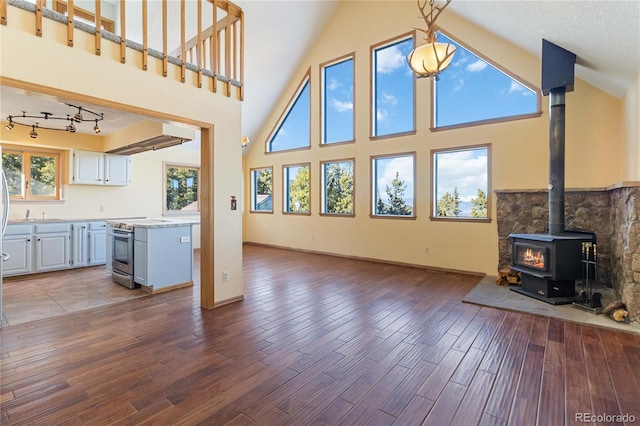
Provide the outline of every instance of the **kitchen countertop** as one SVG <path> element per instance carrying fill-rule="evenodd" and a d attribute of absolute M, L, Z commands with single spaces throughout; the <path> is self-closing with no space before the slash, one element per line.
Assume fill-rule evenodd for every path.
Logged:
<path fill-rule="evenodd" d="M 123 223 L 132 225 L 134 227 L 151 229 L 149 228 L 162 228 L 199 224 L 201 222 L 197 219 L 179 219 L 157 218 L 136 218 L 134 219 L 107 220 L 107 224 L 118 224 Z"/>
<path fill-rule="evenodd" d="M 35 224 L 54 223 L 69 223 L 88 222 L 111 221 L 116 221 L 120 222 L 133 220 L 146 219 L 143 217 L 111 218 L 97 218 L 73 218 L 67 219 L 53 218 L 39 219 L 35 218 L 25 219 L 17 219 L 9 220 L 7 225 L 14 225 L 18 224 L 23 225 Z"/>

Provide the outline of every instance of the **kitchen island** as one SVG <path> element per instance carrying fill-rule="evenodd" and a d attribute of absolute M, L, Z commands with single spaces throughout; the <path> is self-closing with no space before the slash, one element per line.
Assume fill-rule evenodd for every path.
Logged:
<path fill-rule="evenodd" d="M 106 221 L 112 228 L 121 230 L 126 229 L 131 235 L 133 247 L 132 254 L 132 271 L 129 271 L 133 283 L 151 293 L 156 293 L 193 285 L 193 259 L 192 226 L 200 222 L 196 220 L 166 219 L 139 219 L 124 221 Z"/>

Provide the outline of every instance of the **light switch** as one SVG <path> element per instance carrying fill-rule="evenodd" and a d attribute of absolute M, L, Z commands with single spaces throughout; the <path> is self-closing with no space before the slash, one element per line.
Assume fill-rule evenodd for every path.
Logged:
<path fill-rule="evenodd" d="M 180 242 L 182 243 L 186 243 L 190 242 L 190 237 L 188 236 L 184 236 L 180 237 Z"/>

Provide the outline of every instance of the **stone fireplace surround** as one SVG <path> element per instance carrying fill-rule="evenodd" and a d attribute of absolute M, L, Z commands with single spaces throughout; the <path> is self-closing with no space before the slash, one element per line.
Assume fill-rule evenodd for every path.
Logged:
<path fill-rule="evenodd" d="M 565 189 L 565 230 L 570 231 L 587 231 L 596 233 L 597 243 L 597 285 L 601 286 L 612 287 L 616 296 L 627 306 L 630 321 L 640 322 L 640 182 L 626 182 L 604 189 Z M 511 266 L 511 239 L 509 233 L 548 233 L 548 190 L 496 190 L 496 212 L 499 241 L 499 269 Z"/>

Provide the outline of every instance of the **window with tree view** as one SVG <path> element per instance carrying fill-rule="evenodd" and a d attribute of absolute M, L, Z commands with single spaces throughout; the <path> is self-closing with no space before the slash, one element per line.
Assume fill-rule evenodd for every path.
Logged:
<path fill-rule="evenodd" d="M 252 169 L 250 173 L 251 177 L 252 198 L 251 209 L 252 212 L 273 212 L 272 194 L 273 184 L 272 180 L 273 178 L 273 170 L 270 166 L 269 168 Z"/>
<path fill-rule="evenodd" d="M 415 154 L 407 154 L 405 155 L 383 156 L 372 157 L 372 211 L 374 216 L 389 216 L 414 217 L 414 201 L 415 195 L 414 176 Z"/>
<path fill-rule="evenodd" d="M 198 181 L 199 167 L 195 166 L 190 166 L 170 164 L 165 164 L 165 203 L 164 214 L 186 214 L 199 212 L 198 195 Z"/>
<path fill-rule="evenodd" d="M 324 162 L 321 163 L 322 184 L 323 188 L 322 201 L 322 214 L 349 215 L 354 215 L 354 160 L 340 160 L 342 161 Z"/>
<path fill-rule="evenodd" d="M 307 164 L 283 166 L 284 186 L 284 212 L 289 213 L 301 213 L 308 214 L 310 211 L 310 163 L 305 163 Z"/>
<path fill-rule="evenodd" d="M 447 150 L 432 150 L 433 192 L 433 206 L 432 219 L 465 219 L 474 220 L 489 219 L 489 181 L 490 145 L 484 145 L 471 147 Z"/>
<path fill-rule="evenodd" d="M 7 187 L 9 191 L 10 199 L 39 200 L 55 200 L 60 199 L 60 187 L 59 182 L 60 170 L 59 153 L 53 153 L 20 151 L 4 150 L 2 156 L 2 165 L 7 181 Z"/>

